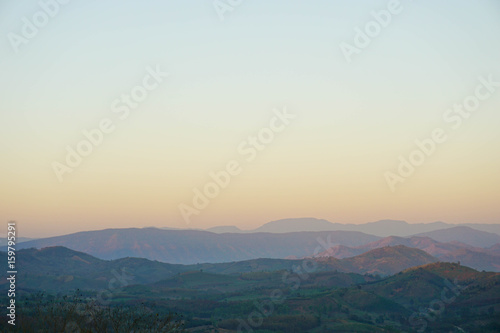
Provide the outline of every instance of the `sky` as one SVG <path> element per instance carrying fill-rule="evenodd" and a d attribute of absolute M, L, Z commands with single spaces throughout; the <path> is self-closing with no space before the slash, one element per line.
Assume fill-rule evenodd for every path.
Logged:
<path fill-rule="evenodd" d="M 500 3 L 494 0 L 441 2 L 431 1 L 304 1 L 284 0 L 198 1 L 39 1 L 0 1 L 0 220 L 17 220 L 18 236 L 39 237 L 106 228 L 145 227 L 205 228 L 218 225 L 235 225 L 246 230 L 280 218 L 314 217 L 342 223 L 361 223 L 391 218 L 411 222 L 500 223 L 500 165 Z"/>

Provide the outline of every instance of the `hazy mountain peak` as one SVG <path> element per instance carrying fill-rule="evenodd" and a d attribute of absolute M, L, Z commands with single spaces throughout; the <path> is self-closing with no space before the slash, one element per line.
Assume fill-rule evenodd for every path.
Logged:
<path fill-rule="evenodd" d="M 255 232 L 263 232 L 282 233 L 287 232 L 310 231 L 324 231 L 333 230 L 335 224 L 323 219 L 309 217 L 307 218 L 296 218 L 282 219 L 269 222 L 252 231 Z"/>
<path fill-rule="evenodd" d="M 215 233 L 238 233 L 245 232 L 236 226 L 230 225 L 232 226 L 217 226 L 206 229 L 204 230 L 207 231 Z"/>
<path fill-rule="evenodd" d="M 428 232 L 417 234 L 414 236 L 426 236 L 440 242 L 450 242 L 455 241 L 467 244 L 471 246 L 481 247 L 484 248 L 495 244 L 500 242 L 500 235 L 483 231 L 478 230 L 467 226 L 455 226 L 450 228 L 436 230 Z"/>
<path fill-rule="evenodd" d="M 380 220 L 366 223 L 367 224 L 374 224 L 391 226 L 394 225 L 408 225 L 409 223 L 405 221 L 401 220 L 385 219 L 384 220 Z"/>

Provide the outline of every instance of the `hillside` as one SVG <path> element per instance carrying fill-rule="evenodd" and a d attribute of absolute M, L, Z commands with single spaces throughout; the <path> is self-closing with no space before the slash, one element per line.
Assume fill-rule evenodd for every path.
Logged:
<path fill-rule="evenodd" d="M 440 299 L 444 289 L 462 293 L 462 302 L 469 297 L 478 297 L 478 294 L 482 294 L 481 298 L 492 300 L 479 305 L 484 306 L 492 301 L 500 304 L 500 298 L 497 297 L 500 291 L 500 273 L 484 272 L 479 272 L 473 269 L 454 263 L 448 263 L 438 262 L 416 267 L 413 267 L 378 282 L 364 286 L 363 289 L 402 304 L 407 307 L 417 308 L 420 306 L 428 304 L 436 298 Z M 484 290 L 490 290 L 491 294 L 485 293 Z"/>
<path fill-rule="evenodd" d="M 156 311 L 182 313 L 189 328 L 205 331 L 209 328 L 227 332 L 237 332 L 239 319 L 258 309 L 270 310 L 261 327 L 271 331 L 302 332 L 334 331 L 365 332 L 406 332 L 418 329 L 414 325 L 426 323 L 430 332 L 450 332 L 455 326 L 471 332 L 473 327 L 481 328 L 481 332 L 494 332 L 499 323 L 494 314 L 500 306 L 500 273 L 483 273 L 455 263 L 436 262 L 406 269 L 405 266 L 436 260 L 423 251 L 402 246 L 394 246 L 376 249 L 348 259 L 318 258 L 316 266 L 309 260 L 261 259 L 217 264 L 174 265 L 137 258 L 125 258 L 108 261 L 62 247 L 20 250 L 18 254 L 19 266 L 24 268 L 18 279 L 19 297 L 29 291 L 43 290 L 47 293 L 70 293 L 79 287 L 79 293 L 91 299 L 108 288 L 112 279 L 126 282 L 113 288 L 110 300 L 113 305 L 133 307 L 143 304 L 155 307 Z M 439 320 L 428 320 L 423 311 L 444 295 L 452 301 L 439 316 Z M 269 301 L 273 293 L 280 295 L 280 301 L 271 307 Z M 398 270 L 402 271 L 381 279 L 370 274 L 391 274 Z M 7 286 L 5 281 L 0 284 L 0 289 L 5 290 Z M 420 320 L 409 320 L 416 315 Z M 6 254 L 2 252 L 0 258 L 5 259 Z M 30 304 L 22 304 L 24 310 Z M 310 267 L 306 273 L 304 267 Z"/>
<path fill-rule="evenodd" d="M 318 262 L 325 265 L 329 265 L 332 269 L 336 269 L 340 271 L 351 272 L 366 274 L 375 274 L 384 276 L 394 274 L 410 267 L 417 266 L 438 261 L 438 259 L 421 250 L 407 247 L 402 245 L 396 246 L 389 246 L 368 251 L 356 256 L 342 259 L 338 259 L 331 257 L 321 257 L 315 258 Z"/>
<path fill-rule="evenodd" d="M 18 288 L 25 289 L 61 290 L 84 289 L 100 289 L 105 287 L 111 279 L 122 275 L 127 277 L 127 284 L 146 284 L 166 279 L 182 273 L 197 271 L 213 274 L 235 275 L 260 272 L 293 271 L 299 267 L 314 267 L 314 272 L 339 272 L 348 273 L 389 275 L 415 265 L 431 262 L 435 259 L 416 249 L 411 249 L 400 246 L 373 250 L 357 257 L 340 260 L 332 258 L 318 258 L 314 265 L 306 260 L 266 259 L 256 259 L 224 263 L 210 263 L 189 265 L 169 264 L 142 258 L 123 258 L 112 260 L 104 260 L 96 258 L 90 255 L 63 247 L 50 247 L 39 250 L 31 248 L 17 251 L 17 266 L 23 268 L 18 283 Z M 6 252 L 0 252 L 0 258 L 6 263 Z M 6 279 L 0 285 L 6 286 Z"/>
<path fill-rule="evenodd" d="M 110 261 L 99 259 L 90 255 L 63 247 L 48 247 L 39 250 L 31 248 L 18 251 L 16 257 L 17 267 L 21 268 L 18 274 L 20 278 L 17 282 L 17 287 L 21 289 L 59 290 L 90 289 L 99 289 L 106 288 L 110 280 L 115 279 L 120 276 L 131 277 L 126 279 L 129 284 L 153 282 L 186 270 L 186 266 L 167 264 L 140 258 L 123 258 Z M 0 257 L 5 264 L 7 263 L 5 252 L 0 252 Z M 0 286 L 6 286 L 7 280 L 0 281 Z"/>
<path fill-rule="evenodd" d="M 500 256 L 496 255 L 491 255 L 487 253 L 480 252 L 474 251 L 464 248 L 443 255 L 439 259 L 440 261 L 451 262 L 459 262 L 463 265 L 479 270 L 483 271 L 481 270 L 496 272 L 500 272 Z"/>
<path fill-rule="evenodd" d="M 499 255 L 500 257 L 500 243 L 498 243 L 496 244 L 491 246 L 487 248 L 487 253 L 491 254 L 492 255 Z"/>
<path fill-rule="evenodd" d="M 336 246 L 320 253 L 315 257 L 334 257 L 339 259 L 352 257 L 374 249 L 390 246 L 404 245 L 405 247 L 417 248 L 422 250 L 441 261 L 448 262 L 456 262 L 460 261 L 463 265 L 479 270 L 500 272 L 500 257 L 497 253 L 497 249 L 495 246 L 486 249 L 472 246 L 457 241 L 445 243 L 436 241 L 428 237 L 416 237 L 406 238 L 391 236 L 368 244 L 356 247 Z"/>
<path fill-rule="evenodd" d="M 343 259 L 342 262 L 344 266 L 353 272 L 359 272 L 383 275 L 391 275 L 408 268 L 425 264 L 436 262 L 436 258 L 419 249 L 411 248 L 401 245 L 396 246 L 392 246 L 375 249 L 354 257 Z"/>
<path fill-rule="evenodd" d="M 339 259 L 347 258 L 362 254 L 363 253 L 369 251 L 362 246 L 360 247 L 350 247 L 341 245 L 337 245 L 317 254 L 318 255 L 314 255 L 315 258 L 328 257 L 333 257 Z"/>

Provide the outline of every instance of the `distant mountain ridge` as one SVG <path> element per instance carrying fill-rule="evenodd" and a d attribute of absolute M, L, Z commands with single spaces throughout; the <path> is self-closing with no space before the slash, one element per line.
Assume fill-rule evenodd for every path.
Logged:
<path fill-rule="evenodd" d="M 379 237 L 358 232 L 347 231 L 317 232 L 302 232 L 281 234 L 265 233 L 243 234 L 236 233 L 218 234 L 205 231 L 189 230 L 165 230 L 153 228 L 130 228 L 126 229 L 110 229 L 82 232 L 61 236 L 34 240 L 18 244 L 18 249 L 31 248 L 41 248 L 51 246 L 63 246 L 78 251 L 84 252 L 102 259 L 116 259 L 126 257 L 139 257 L 177 264 L 211 263 L 237 261 L 260 258 L 284 258 L 290 256 L 304 257 L 322 248 L 329 248 L 327 244 L 338 245 L 357 246 L 378 240 Z"/>
<path fill-rule="evenodd" d="M 267 232 L 274 233 L 291 232 L 314 231 L 336 231 L 340 229 L 336 228 L 337 224 L 332 223 L 326 220 L 321 219 L 307 218 L 298 218 L 296 219 L 287 219 L 272 221 L 265 224 L 251 231 L 254 232 Z"/>
<path fill-rule="evenodd" d="M 498 270 L 495 265 L 485 265 L 489 257 L 481 254 L 496 255 L 500 252 L 500 248 L 493 248 L 488 251 L 479 249 L 493 246 L 500 243 L 500 235 L 477 230 L 466 226 L 453 227 L 421 233 L 411 237 L 390 236 L 386 238 L 351 230 L 319 231 L 295 231 L 306 228 L 312 221 L 316 229 L 322 229 L 333 224 L 325 220 L 310 219 L 277 220 L 258 228 L 260 232 L 250 233 L 240 233 L 236 227 L 216 227 L 211 229 L 220 233 L 198 230 L 183 230 L 148 228 L 109 229 L 83 232 L 48 238 L 32 240 L 17 244 L 19 249 L 34 247 L 39 248 L 50 246 L 63 246 L 90 254 L 103 259 L 115 259 L 125 257 L 139 257 L 177 264 L 189 264 L 213 262 L 225 262 L 247 260 L 259 258 L 302 258 L 327 251 L 329 256 L 340 258 L 353 257 L 369 250 L 387 246 L 404 245 L 408 247 L 421 249 L 436 257 L 447 255 L 458 260 L 462 254 L 473 264 L 475 260 L 487 269 Z M 378 227 L 396 225 L 407 228 L 409 223 L 395 221 L 380 221 L 369 225 Z M 284 233 L 272 232 L 290 225 L 295 232 Z M 452 252 L 467 248 L 470 252 Z M 434 227 L 442 225 L 438 222 Z"/>
<path fill-rule="evenodd" d="M 212 227 L 205 230 L 207 231 L 217 233 L 241 233 L 244 231 L 239 228 L 235 226 L 215 226 L 217 227 Z"/>
<path fill-rule="evenodd" d="M 492 246 L 495 244 L 500 243 L 500 235 L 495 234 L 482 231 L 466 226 L 458 226 L 455 227 L 417 234 L 415 236 L 429 237 L 435 240 L 442 242 L 446 242 L 457 241 L 468 244 L 472 246 L 481 247 L 487 247 Z"/>
<path fill-rule="evenodd" d="M 309 231 L 358 231 L 382 237 L 393 236 L 405 237 L 428 232 L 456 227 L 466 227 L 485 232 L 494 233 L 500 236 L 500 224 L 475 224 L 471 223 L 463 224 L 451 224 L 442 222 L 422 223 L 410 223 L 399 220 L 383 220 L 361 224 L 353 224 L 333 223 L 323 219 L 311 218 L 297 218 L 283 219 L 269 222 L 255 229 L 249 230 L 242 230 L 235 226 L 227 226 L 213 227 L 206 230 L 209 231 L 219 233 L 231 232 L 246 233 L 264 232 L 279 233 Z"/>

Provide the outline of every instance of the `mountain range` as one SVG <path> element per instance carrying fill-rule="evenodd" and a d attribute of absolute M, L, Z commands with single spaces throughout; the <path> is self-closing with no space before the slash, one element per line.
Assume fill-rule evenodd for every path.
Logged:
<path fill-rule="evenodd" d="M 500 271 L 500 235 L 478 230 L 465 226 L 459 226 L 420 233 L 410 237 L 390 236 L 385 238 L 356 231 L 298 231 L 286 233 L 261 232 L 249 233 L 219 233 L 197 230 L 180 230 L 149 228 L 108 229 L 82 232 L 54 237 L 32 240 L 17 244 L 18 249 L 29 248 L 41 248 L 53 246 L 63 246 L 77 251 L 81 251 L 102 259 L 117 259 L 125 257 L 138 257 L 175 264 L 217 263 L 265 258 L 284 259 L 295 259 L 315 256 L 322 257 L 333 257 L 339 259 L 352 257 L 377 248 L 400 245 L 420 249 L 434 257 L 444 261 L 461 261 L 472 268 L 491 271 Z M 270 226 L 276 227 L 290 222 L 294 230 L 299 230 L 308 221 L 300 220 L 283 220 L 265 225 L 260 230 L 269 230 Z M 323 220 L 314 220 L 318 229 L 325 227 L 330 222 Z"/>
<path fill-rule="evenodd" d="M 127 229 L 110 229 L 82 232 L 67 235 L 34 240 L 17 244 L 18 249 L 47 247 L 52 246 L 62 246 L 90 254 L 102 259 L 116 259 L 126 257 L 139 257 L 171 263 L 193 264 L 197 263 L 237 261 L 260 258 L 284 258 L 288 256 L 304 257 L 321 249 L 325 250 L 333 245 L 357 246 L 381 239 L 379 237 L 358 232 L 350 231 L 316 232 L 303 232 L 276 234 L 270 233 L 238 234 L 218 234 L 205 231 L 187 230 L 165 230 L 153 228 L 129 228 Z"/>
<path fill-rule="evenodd" d="M 395 246 L 402 245 L 408 247 L 421 249 L 422 250 L 443 262 L 460 262 L 464 265 L 475 269 L 500 272 L 500 243 L 488 248 L 474 247 L 460 242 L 454 241 L 445 243 L 437 241 L 429 237 L 415 236 L 407 238 L 391 236 L 357 247 L 350 247 L 342 245 L 336 245 L 316 255 L 316 257 L 332 257 L 342 259 L 356 256 L 372 250 L 389 246 Z"/>
<path fill-rule="evenodd" d="M 399 220 L 383 220 L 360 224 L 353 224 L 333 223 L 323 219 L 311 218 L 292 218 L 288 219 L 283 219 L 269 222 L 255 229 L 249 230 L 242 230 L 235 226 L 219 226 L 206 229 L 208 231 L 219 233 L 248 233 L 263 232 L 280 233 L 310 231 L 357 231 L 382 237 L 393 236 L 399 236 L 404 237 L 438 230 L 447 229 L 454 227 L 469 227 L 477 230 L 496 234 L 500 236 L 500 224 L 476 224 L 472 223 L 460 224 L 451 224 L 443 222 L 421 223 L 410 223 Z"/>

